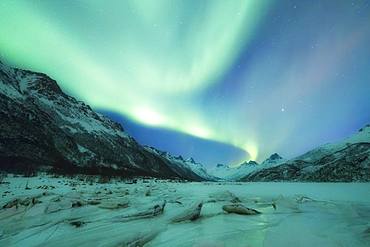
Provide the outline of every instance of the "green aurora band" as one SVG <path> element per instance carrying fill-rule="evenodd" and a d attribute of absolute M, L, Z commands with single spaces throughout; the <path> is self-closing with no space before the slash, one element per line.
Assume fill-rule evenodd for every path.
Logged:
<path fill-rule="evenodd" d="M 242 135 L 225 120 L 225 124 L 229 124 L 229 128 L 213 124 L 212 115 L 206 117 L 203 110 L 196 107 L 196 96 L 216 82 L 232 65 L 241 49 L 247 45 L 263 14 L 268 6 L 267 1 L 254 0 L 232 1 L 166 1 L 162 0 L 118 1 L 61 1 L 62 7 L 55 8 L 55 12 L 42 10 L 48 5 L 48 1 L 1 1 L 0 6 L 0 38 L 1 56 L 10 63 L 46 73 L 58 80 L 63 89 L 98 109 L 108 109 L 125 115 L 136 122 L 170 129 L 203 138 L 233 145 L 246 151 L 247 158 L 256 160 L 258 155 L 258 143 L 254 138 L 252 130 Z"/>

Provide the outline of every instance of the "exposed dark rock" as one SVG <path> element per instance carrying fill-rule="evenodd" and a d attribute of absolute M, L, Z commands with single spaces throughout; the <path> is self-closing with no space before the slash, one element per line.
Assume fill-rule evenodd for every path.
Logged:
<path fill-rule="evenodd" d="M 283 158 L 279 155 L 280 154 L 275 153 L 273 154 L 268 158 L 271 160 L 279 160 Z"/>
<path fill-rule="evenodd" d="M 247 162 L 247 161 L 244 162 L 239 165 L 239 167 L 246 166 L 255 166 L 260 165 L 255 161 L 251 160 Z"/>
<path fill-rule="evenodd" d="M 85 223 L 81 221 L 73 221 L 69 223 L 71 224 L 70 225 L 74 226 L 74 227 L 78 228 L 84 225 Z"/>
<path fill-rule="evenodd" d="M 188 220 L 192 221 L 198 219 L 200 216 L 201 211 L 203 204 L 202 202 L 199 202 L 192 204 L 190 207 L 186 208 L 181 212 L 177 215 L 173 217 L 171 221 L 173 222 L 177 222 L 188 221 Z"/>
<path fill-rule="evenodd" d="M 163 214 L 166 203 L 166 201 L 164 201 L 159 203 L 158 203 L 147 209 L 130 214 L 120 215 L 121 216 L 116 216 L 113 218 L 111 219 L 115 222 L 125 222 L 133 220 L 143 219 L 152 218 Z"/>
<path fill-rule="evenodd" d="M 14 207 L 18 208 L 20 206 L 32 206 L 41 202 L 37 199 L 42 196 L 40 195 L 38 195 L 33 197 L 28 197 L 12 199 L 12 200 L 8 202 L 1 206 L 1 208 L 5 209 L 6 208 L 10 208 Z"/>
<path fill-rule="evenodd" d="M 225 212 L 230 213 L 232 213 L 244 215 L 254 215 L 261 214 L 260 212 L 254 209 L 246 207 L 240 204 L 233 204 L 231 205 L 224 205 L 222 208 Z"/>

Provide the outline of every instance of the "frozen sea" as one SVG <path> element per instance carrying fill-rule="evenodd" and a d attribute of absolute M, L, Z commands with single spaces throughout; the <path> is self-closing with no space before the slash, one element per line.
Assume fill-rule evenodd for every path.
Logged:
<path fill-rule="evenodd" d="M 149 179 L 140 179 L 135 183 L 113 180 L 107 183 L 98 183 L 92 178 L 71 178 L 43 176 L 27 178 L 9 175 L 0 185 L 0 246 L 164 246 L 228 246 L 232 247 L 263 246 L 370 246 L 370 183 L 235 183 L 219 182 L 183 183 Z M 257 210 L 261 214 L 247 215 L 228 213 L 221 208 L 226 205 L 240 205 Z"/>

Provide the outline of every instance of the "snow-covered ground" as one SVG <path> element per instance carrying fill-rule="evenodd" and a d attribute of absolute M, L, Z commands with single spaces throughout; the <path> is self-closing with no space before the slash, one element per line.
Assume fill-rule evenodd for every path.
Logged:
<path fill-rule="evenodd" d="M 140 180 L 136 183 L 112 182 L 103 184 L 81 179 L 53 178 L 46 176 L 28 178 L 8 176 L 0 186 L 0 246 L 181 246 L 303 246 L 369 246 L 370 238 L 370 183 L 364 183 L 231 183 L 221 182 L 183 183 L 155 180 Z M 226 205 L 242 205 L 260 211 L 255 215 L 227 214 L 222 208 Z"/>

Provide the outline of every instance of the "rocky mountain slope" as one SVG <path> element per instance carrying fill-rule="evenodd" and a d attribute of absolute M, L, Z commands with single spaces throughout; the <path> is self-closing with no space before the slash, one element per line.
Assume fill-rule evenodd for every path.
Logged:
<path fill-rule="evenodd" d="M 159 155 L 149 151 L 140 145 L 124 131 L 120 125 L 95 112 L 87 105 L 64 93 L 53 79 L 44 74 L 9 67 L 0 62 L 0 169 L 18 172 L 44 170 L 60 173 L 80 173 L 127 176 L 151 176 L 165 178 L 182 178 L 192 180 L 201 180 L 203 179 L 187 167 L 180 167 L 175 163 Z"/>
<path fill-rule="evenodd" d="M 270 167 L 281 163 L 287 160 L 285 160 L 285 159 L 281 157 L 278 153 L 275 153 L 273 154 L 263 162 L 262 163 L 261 165 L 265 167 L 269 166 Z"/>
<path fill-rule="evenodd" d="M 165 151 L 161 151 L 153 147 L 148 147 L 147 145 L 146 149 L 166 159 L 170 162 L 176 164 L 177 169 L 181 169 L 186 170 L 190 169 L 193 172 L 205 180 L 214 181 L 218 180 L 218 178 L 209 174 L 207 170 L 201 163 L 197 162 L 192 158 L 184 159 L 181 155 L 179 156 L 174 156 Z"/>
<path fill-rule="evenodd" d="M 352 136 L 340 142 L 331 144 L 327 144 L 312 150 L 296 158 L 283 163 L 277 166 L 256 171 L 242 178 L 241 181 L 304 181 L 327 182 L 341 182 L 364 181 L 370 181 L 370 125 L 367 125 Z"/>

